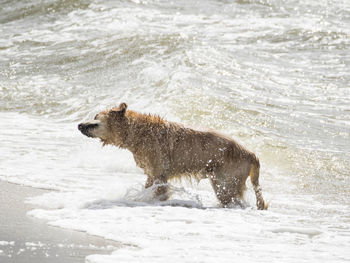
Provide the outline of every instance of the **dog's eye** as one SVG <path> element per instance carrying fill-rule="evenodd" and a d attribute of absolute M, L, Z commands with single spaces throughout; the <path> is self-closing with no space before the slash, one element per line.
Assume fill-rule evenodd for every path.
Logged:
<path fill-rule="evenodd" d="M 94 118 L 94 120 L 97 120 L 98 114 L 96 114 Z"/>

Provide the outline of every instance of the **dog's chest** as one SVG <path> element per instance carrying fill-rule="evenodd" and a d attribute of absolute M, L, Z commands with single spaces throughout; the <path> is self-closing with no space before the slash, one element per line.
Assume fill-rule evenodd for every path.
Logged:
<path fill-rule="evenodd" d="M 142 169 L 145 173 L 146 174 L 150 174 L 152 166 L 152 160 L 145 155 L 141 153 L 133 153 L 134 158 L 136 165 Z"/>

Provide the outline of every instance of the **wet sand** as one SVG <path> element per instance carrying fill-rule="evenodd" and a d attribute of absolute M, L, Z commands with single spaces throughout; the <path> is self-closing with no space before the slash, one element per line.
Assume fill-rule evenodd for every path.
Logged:
<path fill-rule="evenodd" d="M 51 262 L 49 263 L 67 262 L 72 263 L 85 262 L 85 257 L 92 254 L 108 254 L 122 246 L 119 243 L 88 235 L 84 233 L 48 226 L 45 221 L 30 217 L 25 213 L 29 210 L 35 207 L 24 202 L 27 197 L 38 195 L 48 190 L 36 189 L 0 181 L 0 263 L 38 263 Z"/>

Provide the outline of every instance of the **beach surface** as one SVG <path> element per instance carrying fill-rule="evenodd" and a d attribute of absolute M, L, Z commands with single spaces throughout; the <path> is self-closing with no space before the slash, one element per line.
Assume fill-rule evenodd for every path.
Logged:
<path fill-rule="evenodd" d="M 27 211 L 33 208 L 33 205 L 25 203 L 26 198 L 42 194 L 49 191 L 45 190 L 32 188 L 0 181 L 0 205 L 1 209 L 0 216 L 0 262 L 5 263 L 9 262 L 38 263 L 48 262 L 52 263 L 67 262 L 72 263 L 85 262 L 85 256 L 93 254 L 108 254 L 117 249 L 120 245 L 116 242 L 109 241 L 102 238 L 88 235 L 82 232 L 68 230 L 47 225 L 45 220 L 36 219 L 27 215 Z"/>

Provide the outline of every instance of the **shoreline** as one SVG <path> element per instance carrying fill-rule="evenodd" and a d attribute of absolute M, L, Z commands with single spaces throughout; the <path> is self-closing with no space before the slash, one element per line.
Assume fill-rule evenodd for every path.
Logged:
<path fill-rule="evenodd" d="M 63 262 L 78 263 L 85 262 L 85 257 L 94 254 L 109 254 L 122 246 L 120 243 L 89 235 L 85 233 L 72 230 L 64 229 L 47 225 L 46 221 L 28 216 L 27 212 L 32 209 L 37 208 L 33 205 L 25 203 L 26 198 L 42 194 L 50 191 L 15 184 L 0 180 L 0 262 L 5 263 L 15 262 L 18 263 L 42 263 L 46 262 L 55 263 Z"/>

